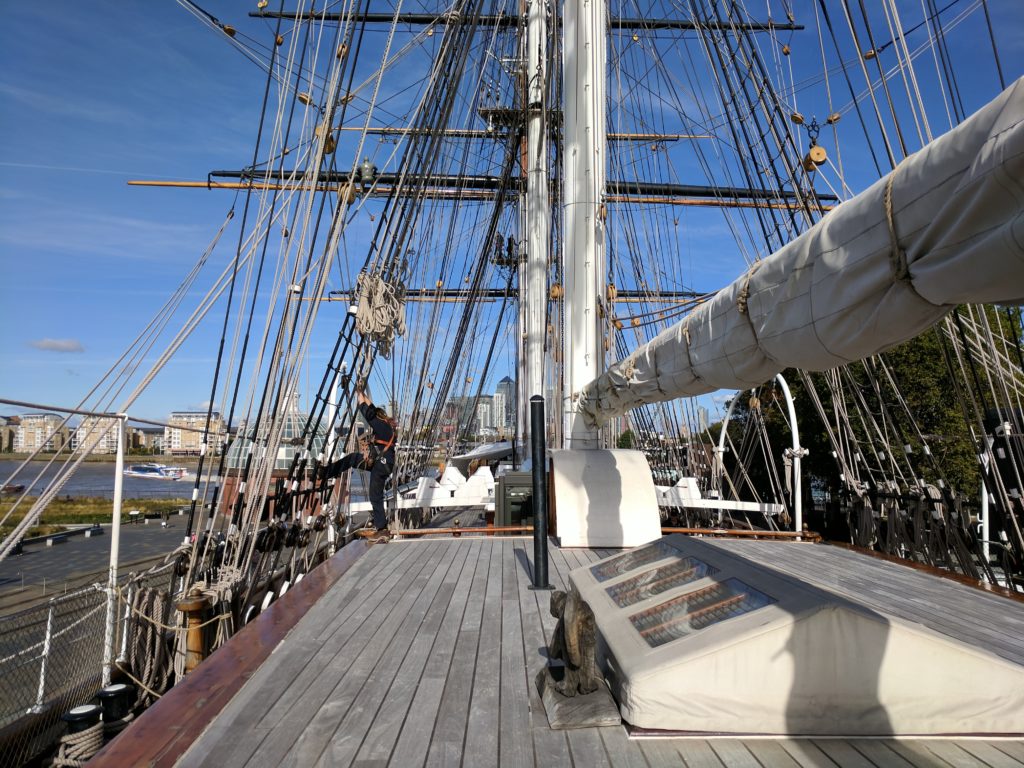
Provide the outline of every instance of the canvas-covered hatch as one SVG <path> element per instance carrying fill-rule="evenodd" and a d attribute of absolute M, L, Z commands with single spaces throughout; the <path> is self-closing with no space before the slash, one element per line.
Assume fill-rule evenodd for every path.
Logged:
<path fill-rule="evenodd" d="M 901 583 L 893 574 L 918 575 L 909 569 L 862 557 L 865 573 L 854 573 L 855 554 L 831 546 L 704 540 L 675 535 L 571 572 L 571 581 L 594 610 L 599 632 L 599 659 L 626 722 L 644 728 L 701 732 L 856 735 L 1024 732 L 1024 653 L 995 653 L 983 642 L 986 629 L 972 635 L 943 627 L 941 615 L 933 621 L 914 620 L 900 605 L 913 600 L 913 584 Z M 949 591 L 963 590 L 1000 602 L 1011 630 L 1024 620 L 1024 605 L 948 582 Z M 771 565 L 795 555 L 808 578 L 799 578 Z M 827 588 L 824 574 L 838 572 L 851 568 L 846 584 L 835 576 L 836 589 Z M 883 589 L 858 595 L 859 583 L 881 585 Z M 933 611 L 955 611 L 955 600 Z M 828 567 L 824 559 L 843 560 Z"/>

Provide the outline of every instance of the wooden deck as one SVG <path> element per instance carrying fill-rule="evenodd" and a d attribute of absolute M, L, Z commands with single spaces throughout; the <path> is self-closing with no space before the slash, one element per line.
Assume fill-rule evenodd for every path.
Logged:
<path fill-rule="evenodd" d="M 1024 768 L 1024 743 L 1020 740 L 677 739 L 631 739 L 623 727 L 551 731 L 532 679 L 545 660 L 545 647 L 555 622 L 548 612 L 548 592 L 530 590 L 533 546 L 531 538 L 465 538 L 391 542 L 370 547 L 314 605 L 178 761 L 178 765 L 230 768 L 237 766 L 614 766 L 769 767 L 972 766 L 996 768 Z M 551 582 L 563 588 L 568 572 L 609 552 L 551 548 Z M 780 552 L 804 545 L 777 544 Z"/>

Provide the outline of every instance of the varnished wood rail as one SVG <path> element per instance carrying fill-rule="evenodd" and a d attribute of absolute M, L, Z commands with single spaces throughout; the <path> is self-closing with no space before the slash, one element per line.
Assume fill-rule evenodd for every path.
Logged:
<path fill-rule="evenodd" d="M 734 529 L 708 528 L 662 527 L 663 535 L 679 533 L 689 535 L 764 539 L 795 540 L 814 543 L 819 543 L 823 539 L 818 533 L 807 531 L 802 532 L 788 531 L 777 531 Z"/>

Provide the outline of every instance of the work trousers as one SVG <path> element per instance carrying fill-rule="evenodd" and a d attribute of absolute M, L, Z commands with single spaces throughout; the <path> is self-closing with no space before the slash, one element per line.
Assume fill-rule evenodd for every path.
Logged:
<path fill-rule="evenodd" d="M 387 519 L 384 503 L 384 495 L 386 480 L 393 472 L 393 458 L 390 454 L 386 454 L 377 459 L 371 467 L 367 467 L 362 453 L 350 453 L 328 466 L 326 470 L 326 477 L 339 477 L 344 471 L 354 468 L 370 472 L 368 493 L 372 509 L 373 526 L 379 530 L 387 527 Z"/>

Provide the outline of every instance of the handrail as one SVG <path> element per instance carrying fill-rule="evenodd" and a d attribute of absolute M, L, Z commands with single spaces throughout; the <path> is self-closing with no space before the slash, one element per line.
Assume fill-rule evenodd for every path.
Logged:
<path fill-rule="evenodd" d="M 817 543 L 822 541 L 821 535 L 814 532 L 805 531 L 801 532 L 791 531 L 774 531 L 739 529 L 662 527 L 662 534 L 671 534 L 676 533 L 690 535 L 747 538 L 789 540 L 800 540 Z"/>

